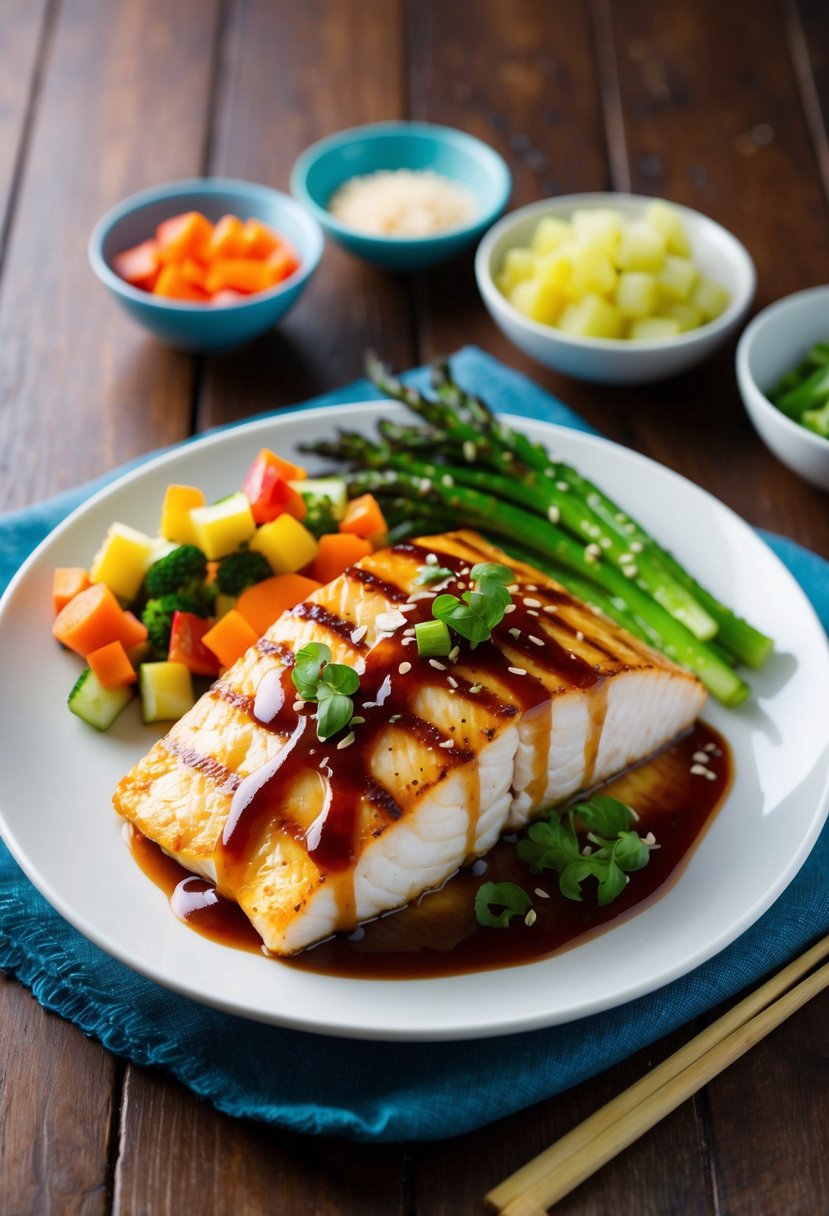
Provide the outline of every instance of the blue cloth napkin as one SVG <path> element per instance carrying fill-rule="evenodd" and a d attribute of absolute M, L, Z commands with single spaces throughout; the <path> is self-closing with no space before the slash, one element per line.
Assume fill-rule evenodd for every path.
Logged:
<path fill-rule="evenodd" d="M 456 1043 L 390 1044 L 347 1041 L 266 1026 L 227 1015 L 167 992 L 101 952 L 60 918 L 25 878 L 0 844 L 0 965 L 28 985 L 41 1004 L 67 1018 L 112 1051 L 140 1065 L 161 1067 L 225 1112 L 301 1131 L 378 1140 L 440 1139 L 471 1130 L 571 1087 L 688 1022 L 780 965 L 829 929 L 829 828 L 792 884 L 758 923 L 722 953 L 687 976 L 650 995 L 613 1010 L 555 1028 L 496 1039 Z M 452 362 L 458 378 L 499 410 L 589 430 L 582 420 L 535 384 L 474 348 L 462 350 Z M 87 486 L 0 521 L 0 590 L 33 547 L 95 487 Z M 790 541 L 768 535 L 767 539 L 801 584 L 829 629 L 829 564 Z M 377 395 L 366 383 L 359 383 L 306 404 L 315 405 L 363 400 Z M 425 386 L 427 373 L 421 368 L 407 379 Z"/>

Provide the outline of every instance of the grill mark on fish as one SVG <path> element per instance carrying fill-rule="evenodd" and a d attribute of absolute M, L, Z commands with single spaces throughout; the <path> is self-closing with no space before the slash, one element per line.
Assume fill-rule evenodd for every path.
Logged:
<path fill-rule="evenodd" d="M 408 600 L 409 594 L 407 590 L 377 575 L 370 570 L 357 566 L 351 566 L 344 573 L 349 582 L 357 582 L 383 596 L 392 603 L 402 603 Z"/>
<path fill-rule="evenodd" d="M 295 663 L 295 656 L 290 647 L 282 643 L 270 640 L 267 636 L 263 636 L 256 642 L 256 647 L 261 655 L 271 657 L 278 658 L 285 667 L 293 667 Z"/>
<path fill-rule="evenodd" d="M 167 752 L 181 763 L 211 778 L 222 792 L 233 793 L 241 782 L 241 778 L 212 756 L 199 753 L 193 748 L 179 744 L 175 738 L 169 735 L 160 741 Z"/>
<path fill-rule="evenodd" d="M 312 621 L 337 636 L 359 652 L 364 653 L 369 649 L 365 641 L 354 642 L 352 635 L 355 629 L 355 624 L 344 619 L 321 604 L 305 601 L 292 608 L 291 615 L 296 619 Z"/>

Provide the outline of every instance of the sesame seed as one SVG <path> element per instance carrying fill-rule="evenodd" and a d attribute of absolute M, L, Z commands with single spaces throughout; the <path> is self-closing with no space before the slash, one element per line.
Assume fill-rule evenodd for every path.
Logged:
<path fill-rule="evenodd" d="M 565 493 L 569 491 L 569 486 L 567 482 L 562 480 L 560 480 L 555 483 L 556 487 L 560 492 Z"/>
<path fill-rule="evenodd" d="M 351 632 L 351 642 L 356 645 L 360 643 L 367 633 L 367 625 L 360 625 Z"/>
<path fill-rule="evenodd" d="M 554 524 L 558 523 L 560 519 L 560 509 L 555 505 L 551 505 L 547 511 L 547 516 L 549 521 Z"/>
<path fill-rule="evenodd" d="M 643 838 L 643 842 L 646 846 L 651 847 L 655 846 L 656 842 L 656 839 L 653 833 L 649 831 Z"/>
<path fill-rule="evenodd" d="M 523 599 L 523 603 L 526 608 L 539 608 L 542 606 L 540 601 L 534 598 L 526 597 Z"/>
<path fill-rule="evenodd" d="M 510 636 L 517 640 L 521 635 L 521 631 L 518 627 L 513 627 L 508 630 Z"/>
<path fill-rule="evenodd" d="M 482 687 L 481 683 L 475 683 L 469 687 L 469 691 L 471 694 L 475 694 L 481 691 Z"/>
<path fill-rule="evenodd" d="M 355 740 L 355 735 L 353 731 L 350 731 L 337 745 L 337 750 L 342 750 L 350 746 Z"/>
<path fill-rule="evenodd" d="M 442 741 L 438 746 L 443 749 L 450 749 L 454 748 L 454 740 L 450 739 L 445 739 L 447 740 Z"/>
<path fill-rule="evenodd" d="M 593 542 L 585 547 L 584 554 L 585 560 L 589 562 L 597 561 L 601 556 L 601 548 Z"/>
<path fill-rule="evenodd" d="M 637 540 L 631 541 L 630 548 L 631 552 L 635 553 L 641 553 L 643 550 L 643 543 Z"/>
<path fill-rule="evenodd" d="M 507 586 L 507 590 L 511 595 L 517 593 L 519 589 L 519 583 L 513 582 Z"/>
<path fill-rule="evenodd" d="M 537 914 L 534 909 L 530 908 L 527 912 L 524 918 L 524 922 L 527 927 L 531 927 L 537 920 Z"/>
<path fill-rule="evenodd" d="M 522 676 L 527 674 L 526 669 L 519 667 L 515 667 L 511 666 L 507 668 L 511 674 L 518 675 Z"/>
<path fill-rule="evenodd" d="M 428 494 L 432 488 L 432 481 L 428 478 L 423 478 L 419 480 L 419 490 L 422 495 Z"/>
<path fill-rule="evenodd" d="M 548 604 L 544 606 L 543 611 L 549 614 L 555 614 L 558 610 L 557 606 Z"/>
<path fill-rule="evenodd" d="M 582 641 L 584 640 L 584 634 L 581 630 L 577 630 L 575 635 L 577 639 L 577 640 Z"/>
<path fill-rule="evenodd" d="M 619 560 L 620 564 L 624 564 L 635 563 L 635 559 L 632 553 L 627 552 L 620 555 Z"/>
<path fill-rule="evenodd" d="M 534 592 L 538 590 L 537 585 L 529 583 L 525 585 L 525 591 L 532 591 Z"/>
<path fill-rule="evenodd" d="M 693 762 L 703 764 L 707 764 L 708 757 L 708 753 L 704 751 L 698 751 L 693 754 L 692 758 Z"/>
<path fill-rule="evenodd" d="M 458 682 L 453 676 L 449 675 L 447 679 L 448 684 L 453 688 L 458 688 Z"/>
<path fill-rule="evenodd" d="M 545 645 L 544 641 L 540 638 L 534 635 L 529 635 L 529 639 L 534 645 L 543 647 Z"/>
<path fill-rule="evenodd" d="M 470 440 L 464 441 L 462 449 L 464 458 L 467 462 L 473 462 L 476 458 L 477 452 L 476 445 Z"/>
<path fill-rule="evenodd" d="M 294 701 L 292 708 L 298 712 L 304 708 L 305 702 L 303 699 L 298 699 Z"/>
<path fill-rule="evenodd" d="M 534 888 L 534 894 L 543 899 L 549 899 L 550 897 L 548 892 L 540 888 Z"/>
<path fill-rule="evenodd" d="M 437 659 L 432 658 L 428 660 L 432 667 L 439 670 L 444 671 L 446 670 L 446 665 L 438 661 Z"/>
<path fill-rule="evenodd" d="M 621 512 L 617 512 L 614 517 L 615 521 L 619 523 L 624 523 L 627 518 L 625 514 Z"/>
<path fill-rule="evenodd" d="M 511 603 L 507 605 L 504 609 L 504 615 L 514 612 L 516 609 L 516 605 Z"/>
<path fill-rule="evenodd" d="M 530 616 L 537 618 L 539 617 L 539 613 L 537 610 L 529 609 L 527 615 Z"/>
<path fill-rule="evenodd" d="M 389 722 L 393 724 L 401 720 L 402 714 L 396 713 L 389 718 Z"/>
<path fill-rule="evenodd" d="M 448 657 L 449 661 L 454 662 L 458 659 L 460 651 L 459 646 L 455 645 L 450 651 Z"/>
<path fill-rule="evenodd" d="M 425 561 L 427 565 L 431 565 L 433 566 L 438 564 L 438 559 L 435 553 L 430 552 L 426 556 Z"/>
<path fill-rule="evenodd" d="M 399 666 L 398 671 L 400 675 L 406 675 L 411 671 L 412 667 L 411 663 L 407 661 L 403 661 Z"/>
<path fill-rule="evenodd" d="M 417 606 L 416 602 L 425 599 L 431 599 L 435 598 L 436 592 L 428 589 L 423 589 L 423 590 L 411 593 L 410 600 Z"/>
<path fill-rule="evenodd" d="M 480 858 L 473 863 L 471 870 L 472 874 L 476 876 L 480 876 L 486 872 L 488 868 L 488 864 L 484 859 Z"/>
<path fill-rule="evenodd" d="M 505 463 L 510 464 L 514 459 L 514 455 L 511 451 L 507 450 L 502 453 L 502 458 Z"/>
<path fill-rule="evenodd" d="M 350 725 L 357 725 L 364 724 L 366 720 L 364 716 L 353 716 L 350 720 Z"/>
<path fill-rule="evenodd" d="M 402 613 L 406 613 L 415 610 L 417 605 L 413 602 L 406 602 L 398 606 L 398 610 Z"/>
<path fill-rule="evenodd" d="M 416 643 L 416 637 L 412 635 L 408 636 L 404 636 L 401 640 L 402 645 L 405 646 Z"/>
<path fill-rule="evenodd" d="M 392 633 L 402 626 L 406 625 L 406 619 L 404 615 L 396 610 L 390 610 L 379 613 L 375 619 L 375 624 L 378 630 L 387 633 Z"/>
<path fill-rule="evenodd" d="M 441 477 L 441 483 L 443 486 L 450 487 L 454 485 L 454 479 L 451 474 L 446 474 Z"/>
<path fill-rule="evenodd" d="M 414 626 L 408 626 L 403 632 L 403 637 L 412 637 L 416 636 L 416 632 Z"/>
<path fill-rule="evenodd" d="M 602 536 L 599 540 L 599 544 L 602 549 L 607 550 L 612 547 L 612 542 L 610 538 L 606 536 Z"/>
<path fill-rule="evenodd" d="M 634 565 L 626 565 L 622 567 L 622 571 L 625 576 L 630 579 L 635 579 L 638 575 L 638 568 Z"/>
<path fill-rule="evenodd" d="M 545 470 L 545 476 L 551 479 L 555 477 L 555 469 L 551 466 Z"/>
<path fill-rule="evenodd" d="M 706 775 L 709 771 L 704 765 L 700 764 L 693 764 L 690 768 L 690 773 L 693 775 Z"/>
<path fill-rule="evenodd" d="M 708 780 L 716 780 L 716 774 L 711 770 L 706 770 L 705 775 Z"/>

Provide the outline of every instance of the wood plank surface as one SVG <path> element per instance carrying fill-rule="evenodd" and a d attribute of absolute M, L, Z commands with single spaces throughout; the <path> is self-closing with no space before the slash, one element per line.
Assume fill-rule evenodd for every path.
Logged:
<path fill-rule="evenodd" d="M 305 297 L 284 323 L 245 350 L 201 360 L 163 350 L 118 312 L 86 267 L 85 237 L 102 211 L 135 188 L 203 171 L 258 180 L 286 191 L 294 157 L 312 140 L 354 123 L 405 116 L 464 127 L 498 148 L 514 173 L 513 207 L 549 194 L 609 187 L 664 195 L 714 215 L 743 238 L 758 264 L 758 308 L 781 295 L 829 278 L 829 145 L 829 15 L 821 0 L 700 1 L 566 0 L 389 0 L 369 6 L 357 0 L 185 0 L 173 6 L 158 0 L 0 0 L 0 166 L 0 396 L 0 510 L 34 501 L 156 446 L 338 386 L 360 374 L 364 347 L 374 346 L 399 369 L 474 341 L 559 394 L 606 434 L 687 474 L 759 525 L 782 531 L 829 556 L 827 497 L 808 487 L 766 453 L 743 413 L 733 376 L 733 344 L 705 366 L 666 384 L 639 389 L 599 389 L 532 365 L 504 340 L 479 304 L 470 251 L 447 266 L 413 278 L 374 271 L 328 242 L 321 268 Z M 378 1147 L 290 1135 L 224 1116 L 164 1075 L 124 1066 L 5 979 L 0 987 L 0 1212 L 176 1213 L 196 1203 L 203 1212 L 437 1216 L 482 1211 L 483 1192 L 682 1044 L 691 1026 L 556 1099 L 444 1144 Z M 556 1208 L 580 1216 L 635 1210 L 637 1216 L 789 1216 L 829 1210 L 829 1087 L 825 1084 L 827 993 Z"/>

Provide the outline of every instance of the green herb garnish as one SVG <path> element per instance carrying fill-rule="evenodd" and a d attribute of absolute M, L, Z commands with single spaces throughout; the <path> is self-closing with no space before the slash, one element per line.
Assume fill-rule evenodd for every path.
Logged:
<path fill-rule="evenodd" d="M 629 873 L 643 868 L 649 862 L 650 848 L 630 825 L 637 819 L 636 812 L 624 803 L 610 796 L 598 795 L 563 812 L 553 811 L 546 818 L 532 825 L 517 846 L 517 854 L 535 874 L 550 869 L 558 872 L 560 892 L 567 898 L 579 902 L 583 899 L 582 885 L 589 877 L 597 880 L 597 903 L 605 907 L 618 897 L 627 885 Z M 479 924 L 485 927 L 506 927 L 513 916 L 520 915 L 528 925 L 533 923 L 535 915 L 530 896 L 518 884 L 488 882 L 479 888 L 475 898 L 475 913 Z M 577 820 L 586 833 L 586 838 L 579 838 L 576 828 Z"/>
<path fill-rule="evenodd" d="M 532 908 L 532 902 L 528 894 L 519 885 L 509 882 L 494 883 L 486 882 L 478 890 L 475 897 L 475 913 L 478 923 L 485 927 L 501 928 L 506 927 L 514 916 L 519 916 L 523 919 Z"/>
<path fill-rule="evenodd" d="M 494 627 L 502 620 L 506 609 L 511 602 L 511 595 L 507 588 L 514 580 L 514 573 L 505 566 L 495 563 L 479 563 L 470 571 L 470 581 L 475 584 L 474 589 L 464 592 L 462 598 L 447 593 L 437 596 L 432 606 L 433 618 L 440 620 L 473 645 L 488 640 Z"/>
<path fill-rule="evenodd" d="M 451 578 L 455 577 L 455 572 L 449 568 L 436 565 L 427 565 L 420 567 L 418 575 L 414 581 L 415 585 L 430 585 L 434 583 L 443 582 Z"/>
<path fill-rule="evenodd" d="M 322 741 L 329 739 L 349 723 L 353 715 L 353 704 L 351 698 L 359 689 L 360 681 L 358 673 L 347 665 L 330 663 L 331 652 L 329 647 L 322 643 L 308 643 L 297 652 L 295 664 L 291 674 L 293 682 L 303 700 L 317 702 L 317 737 Z"/>

